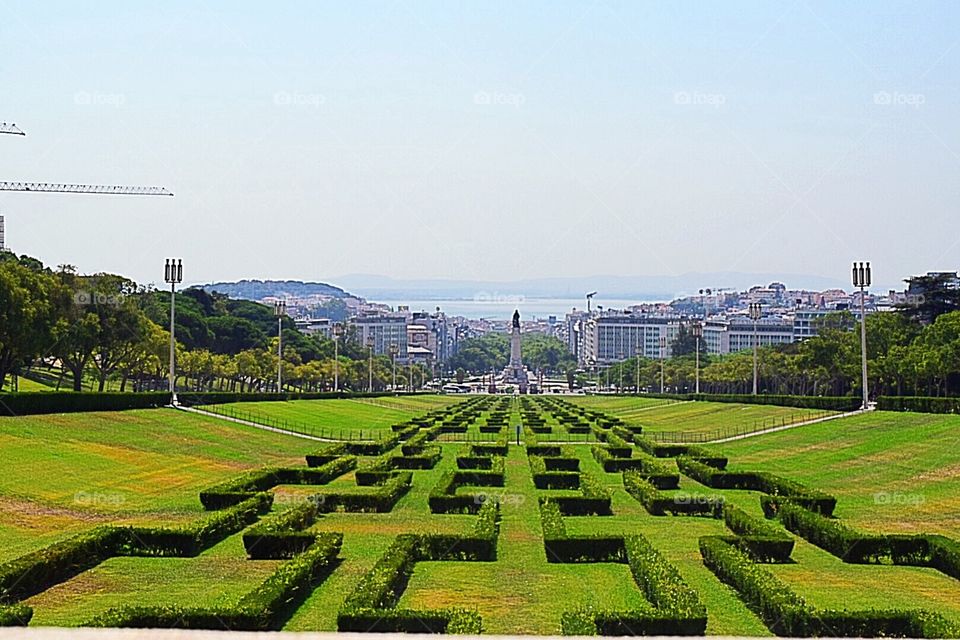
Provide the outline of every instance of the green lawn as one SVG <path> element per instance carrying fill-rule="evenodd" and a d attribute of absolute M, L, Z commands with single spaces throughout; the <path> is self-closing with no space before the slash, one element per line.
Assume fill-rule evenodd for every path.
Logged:
<path fill-rule="evenodd" d="M 699 435 L 709 439 L 727 436 L 738 430 L 751 432 L 833 414 L 826 411 L 765 405 L 707 402 L 687 402 L 631 396 L 578 396 L 570 399 L 573 403 L 612 414 L 619 417 L 629 424 L 643 426 L 646 432 L 667 434 L 679 432 Z"/>
<path fill-rule="evenodd" d="M 202 516 L 196 493 L 215 482 L 261 465 L 303 465 L 303 454 L 318 449 L 318 443 L 167 409 L 0 419 L 0 446 L 5 472 L 0 482 L 0 562 L 101 522 L 190 522 Z M 731 457 L 730 469 L 765 469 L 839 495 L 838 516 L 856 526 L 881 531 L 928 531 L 960 537 L 960 417 L 875 413 L 712 446 Z M 537 499 L 546 493 L 534 487 L 525 448 L 511 444 L 506 463 L 505 487 L 481 490 L 503 498 L 496 562 L 419 562 L 396 605 L 411 608 L 464 607 L 479 611 L 487 634 L 559 634 L 562 612 L 588 605 L 611 610 L 642 606 L 646 600 L 623 563 L 558 564 L 546 561 Z M 104 610 L 122 604 L 230 604 L 262 582 L 276 567 L 276 562 L 247 560 L 237 533 L 195 558 L 115 558 L 29 599 L 37 625 L 77 626 Z M 414 471 L 413 486 L 389 514 L 329 513 L 320 517 L 312 530 L 344 533 L 344 542 L 336 568 L 291 615 L 283 629 L 290 631 L 336 631 L 336 615 L 345 598 L 400 533 L 465 533 L 471 531 L 476 516 L 431 514 L 427 496 L 443 474 L 454 467 L 464 444 L 443 443 L 441 460 L 434 469 Z M 621 474 L 603 472 L 587 445 L 571 445 L 583 471 L 599 477 L 612 493 L 612 515 L 565 517 L 569 534 L 643 534 L 695 589 L 708 610 L 708 635 L 769 636 L 771 632 L 741 599 L 704 566 L 697 546 L 700 536 L 729 534 L 722 521 L 706 518 L 649 515 L 623 488 Z M 927 608 L 960 622 L 960 582 L 928 568 L 847 565 L 830 554 L 798 539 L 792 563 L 766 567 L 814 605 L 825 608 Z M 277 402 L 272 409 L 343 420 L 379 414 L 380 429 L 451 400 L 419 397 L 348 401 Z M 333 491 L 367 492 L 350 472 L 321 487 L 276 486 L 274 510 L 284 509 L 311 495 Z M 683 476 L 678 493 L 719 495 L 760 518 L 759 493 L 744 491 L 716 491 Z M 690 409 L 687 404 L 634 407 L 637 416 Z M 708 404 L 701 415 L 727 415 L 739 406 Z M 514 409 L 508 424 L 519 422 L 520 414 Z M 637 400 L 600 398 L 605 403 Z"/>
<path fill-rule="evenodd" d="M 169 409 L 0 418 L 0 457 L 3 461 L 3 473 L 0 477 L 0 562 L 70 534 L 107 522 L 164 522 L 195 518 L 203 511 L 197 497 L 201 489 L 246 469 L 272 464 L 302 464 L 304 454 L 318 448 L 318 443 Z"/>
<path fill-rule="evenodd" d="M 766 468 L 837 495 L 840 499 L 836 514 L 866 530 L 894 533 L 931 532 L 960 538 L 960 416 L 885 412 L 872 413 L 711 446 L 732 458 L 731 468 L 752 469 Z"/>
<path fill-rule="evenodd" d="M 290 430 L 317 436 L 349 439 L 364 434 L 389 432 L 392 425 L 400 423 L 431 410 L 460 402 L 460 398 L 438 395 L 423 395 L 371 398 L 320 400 L 296 400 L 284 402 L 243 402 L 208 406 L 211 411 L 222 412 L 265 424 L 281 426 Z"/>

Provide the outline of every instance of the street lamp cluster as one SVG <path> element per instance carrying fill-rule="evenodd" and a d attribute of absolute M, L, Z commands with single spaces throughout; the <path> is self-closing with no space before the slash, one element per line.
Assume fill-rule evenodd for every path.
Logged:
<path fill-rule="evenodd" d="M 171 403 L 176 406 L 177 402 L 175 383 L 176 378 L 175 372 L 175 289 L 177 284 L 181 283 L 183 272 L 181 259 L 167 259 L 164 272 L 165 282 L 171 285 L 170 324 L 169 369 L 169 390 L 171 394 Z"/>
<path fill-rule="evenodd" d="M 752 391 L 753 395 L 758 395 L 758 350 L 759 344 L 757 328 L 758 328 L 758 322 L 762 316 L 762 304 L 758 302 L 749 304 L 749 316 L 753 322 L 753 384 Z"/>
<path fill-rule="evenodd" d="M 867 410 L 869 406 L 868 373 L 867 368 L 866 318 L 865 311 L 865 289 L 871 286 L 872 278 L 870 262 L 853 263 L 852 274 L 853 286 L 860 288 L 860 308 L 861 342 L 862 386 L 862 410 Z"/>
<path fill-rule="evenodd" d="M 283 362 L 282 339 L 282 326 L 283 318 L 286 314 L 286 304 L 285 300 L 275 301 L 275 315 L 278 320 L 278 360 L 277 383 L 277 393 L 282 392 L 282 366 Z"/>

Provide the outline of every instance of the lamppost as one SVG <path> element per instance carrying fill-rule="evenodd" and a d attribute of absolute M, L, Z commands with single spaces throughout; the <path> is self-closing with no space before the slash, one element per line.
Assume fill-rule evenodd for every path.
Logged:
<path fill-rule="evenodd" d="M 635 391 L 638 395 L 640 392 L 640 378 L 641 364 L 642 346 L 638 343 L 636 350 L 636 386 Z"/>
<path fill-rule="evenodd" d="M 373 389 L 373 357 L 374 337 L 370 334 L 367 338 L 366 343 L 368 350 L 368 393 L 372 393 Z"/>
<path fill-rule="evenodd" d="M 691 323 L 691 332 L 696 340 L 696 358 L 695 393 L 700 394 L 700 342 L 703 335 L 703 324 L 699 321 L 695 321 Z"/>
<path fill-rule="evenodd" d="M 175 289 L 176 285 L 182 282 L 182 259 L 167 259 L 165 265 L 165 282 L 171 285 L 170 324 L 169 367 L 169 390 L 171 394 L 171 402 L 174 406 L 178 404 L 175 386 L 175 298 Z"/>
<path fill-rule="evenodd" d="M 762 315 L 762 306 L 760 302 L 749 303 L 749 316 L 753 322 L 753 386 L 752 391 L 753 395 L 758 395 L 758 335 L 757 330 L 758 326 L 758 322 Z"/>
<path fill-rule="evenodd" d="M 334 323 L 333 328 L 333 335 L 335 352 L 334 365 L 334 391 L 339 393 L 339 361 L 338 346 L 339 340 L 343 333 L 343 325 L 340 323 Z"/>
<path fill-rule="evenodd" d="M 623 371 L 625 362 L 622 351 L 618 353 L 619 383 L 617 393 L 620 394 L 623 392 Z"/>
<path fill-rule="evenodd" d="M 867 359 L 866 327 L 865 306 L 865 290 L 872 284 L 872 276 L 871 267 L 869 262 L 864 263 L 853 263 L 852 275 L 853 277 L 853 286 L 860 288 L 861 348 L 862 380 L 862 410 L 867 410 L 869 405 L 868 382 Z"/>
<path fill-rule="evenodd" d="M 275 316 L 277 317 L 278 325 L 278 360 L 277 383 L 277 392 L 282 393 L 282 364 L 283 360 L 282 347 L 282 326 L 283 318 L 286 313 L 286 304 L 285 300 L 275 301 Z"/>
<path fill-rule="evenodd" d="M 391 389 L 396 393 L 396 359 L 399 348 L 395 343 L 391 343 L 388 348 L 388 350 L 392 360 L 392 378 Z"/>
<path fill-rule="evenodd" d="M 665 369 L 664 365 L 667 340 L 666 336 L 661 335 L 659 339 L 660 371 L 660 393 L 663 394 L 665 387 Z"/>

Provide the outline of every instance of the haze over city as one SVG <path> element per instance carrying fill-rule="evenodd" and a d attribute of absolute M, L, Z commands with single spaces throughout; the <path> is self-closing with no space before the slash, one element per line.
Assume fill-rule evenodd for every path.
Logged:
<path fill-rule="evenodd" d="M 160 257 L 183 256 L 188 283 L 257 277 L 334 281 L 345 273 L 497 281 L 554 276 L 674 276 L 693 271 L 808 275 L 845 281 L 851 259 L 872 259 L 877 285 L 893 287 L 910 274 L 957 267 L 960 125 L 957 121 L 960 11 L 955 3 L 617 3 L 285 3 L 268 11 L 256 4 L 10 3 L 0 30 L 0 79 L 5 87 L 2 117 L 28 133 L 0 145 L 0 179 L 162 185 L 177 193 L 175 198 L 134 199 L 5 193 L 0 200 L 10 248 L 53 264 L 74 263 L 84 272 L 117 271 L 143 282 L 161 282 Z"/>

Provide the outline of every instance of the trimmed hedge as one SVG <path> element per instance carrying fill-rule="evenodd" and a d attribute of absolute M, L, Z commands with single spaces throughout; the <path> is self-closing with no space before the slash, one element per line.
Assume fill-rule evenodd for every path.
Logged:
<path fill-rule="evenodd" d="M 893 397 L 883 396 L 877 399 L 877 406 L 878 410 L 909 412 L 932 413 L 937 414 L 960 413 L 960 398 L 954 397 Z"/>
<path fill-rule="evenodd" d="M 33 614 L 33 609 L 25 605 L 18 604 L 7 606 L 0 605 L 0 627 L 27 626 L 32 618 Z"/>
<path fill-rule="evenodd" d="M 200 492 L 200 501 L 207 510 L 215 510 L 232 506 L 249 499 L 258 493 L 267 491 L 280 484 L 309 485 L 319 485 L 326 484 L 356 467 L 356 458 L 351 456 L 343 456 L 315 468 L 264 468 L 248 472 Z"/>
<path fill-rule="evenodd" d="M 458 487 L 464 486 L 487 487 L 504 487 L 504 461 L 502 457 L 493 457 L 490 470 L 475 469 L 463 470 L 449 470 L 442 475 L 428 496 L 428 503 L 432 513 L 478 513 L 485 504 L 497 501 L 483 492 L 457 493 Z"/>
<path fill-rule="evenodd" d="M 430 560 L 460 560 L 489 561 L 495 559 L 498 506 L 493 502 L 483 505 L 472 534 L 467 536 L 408 534 L 400 535 L 369 572 L 363 576 L 341 606 L 337 618 L 338 630 L 360 632 L 401 632 L 464 633 L 479 634 L 482 630 L 481 617 L 474 611 L 452 608 L 432 610 L 393 609 L 418 562 Z"/>
<path fill-rule="evenodd" d="M 684 494 L 672 495 L 663 493 L 639 472 L 635 471 L 625 471 L 622 476 L 625 490 L 640 503 L 651 515 L 662 516 L 666 514 L 717 517 L 724 503 L 723 498 L 718 496 L 701 496 Z"/>
<path fill-rule="evenodd" d="M 313 525 L 317 517 L 317 504 L 312 501 L 307 501 L 263 520 L 243 533 L 243 543 L 248 556 L 253 559 L 274 559 L 291 558 L 307 550 L 316 540 L 316 535 L 303 531 Z"/>
<path fill-rule="evenodd" d="M 289 611 L 303 601 L 317 583 L 326 577 L 341 547 L 342 535 L 337 533 L 326 533 L 316 536 L 316 541 L 307 551 L 284 563 L 258 587 L 244 596 L 233 606 L 222 606 L 213 608 L 168 606 L 158 607 L 125 606 L 111 609 L 95 617 L 84 625 L 92 627 L 116 627 L 206 629 L 238 631 L 255 631 L 278 630 L 282 624 L 284 612 Z"/>
<path fill-rule="evenodd" d="M 787 503 L 781 506 L 777 515 L 786 528 L 813 544 L 836 556 L 845 562 L 853 564 L 888 564 L 934 568 L 953 578 L 960 579 L 960 543 L 940 535 L 874 535 L 861 533 L 836 520 L 825 517 L 796 505 Z"/>
<path fill-rule="evenodd" d="M 408 471 L 393 472 L 387 481 L 377 487 L 375 491 L 364 493 L 326 493 L 315 496 L 318 510 L 323 513 L 336 511 L 370 513 L 383 513 L 390 512 L 398 501 L 409 491 L 412 481 L 412 473 Z"/>
<path fill-rule="evenodd" d="M 259 514 L 269 509 L 272 499 L 270 494 L 260 494 L 242 503 L 218 512 L 199 522 L 183 528 L 162 528 L 102 526 L 14 559 L 0 566 L 0 602 L 14 602 L 31 597 L 98 565 L 109 558 L 116 556 L 194 556 L 228 536 L 238 532 L 256 520 Z"/>
<path fill-rule="evenodd" d="M 960 625 L 948 621 L 938 614 L 920 610 L 883 610 L 839 611 L 815 609 L 770 572 L 752 562 L 748 556 L 724 539 L 716 537 L 702 537 L 699 544 L 704 563 L 722 581 L 732 586 L 743 600 L 758 614 L 772 632 L 778 635 L 800 637 L 828 636 L 839 637 L 916 637 L 935 638 L 960 637 Z"/>
<path fill-rule="evenodd" d="M 755 490 L 769 495 L 761 496 L 761 503 L 768 518 L 773 516 L 782 503 L 789 501 L 825 515 L 832 515 L 838 501 L 835 497 L 818 490 L 808 488 L 800 483 L 766 472 L 735 472 L 717 469 L 691 458 L 679 457 L 676 464 L 684 474 L 701 483 L 716 489 Z"/>
<path fill-rule="evenodd" d="M 172 404 L 170 393 L 162 392 L 133 393 L 105 392 L 101 393 L 85 392 L 22 392 L 0 394 L 0 416 L 16 416 L 61 413 L 107 411 L 115 411 L 156 408 Z"/>
<path fill-rule="evenodd" d="M 789 562 L 795 543 L 790 536 L 769 521 L 753 517 L 741 509 L 729 503 L 725 503 L 722 508 L 722 516 L 726 525 L 737 537 L 732 540 L 740 548 L 748 553 L 754 561 L 766 563 L 771 562 Z"/>
<path fill-rule="evenodd" d="M 695 591 L 687 585 L 678 572 L 643 536 L 613 536 L 597 535 L 568 537 L 559 506 L 554 502 L 548 500 L 541 503 L 540 509 L 545 548 L 548 562 L 615 562 L 628 564 L 635 583 L 653 606 L 627 611 L 594 611 L 586 609 L 565 612 L 561 620 L 563 633 L 582 635 L 594 634 L 613 635 L 702 635 L 705 631 L 707 620 L 706 610 Z"/>

